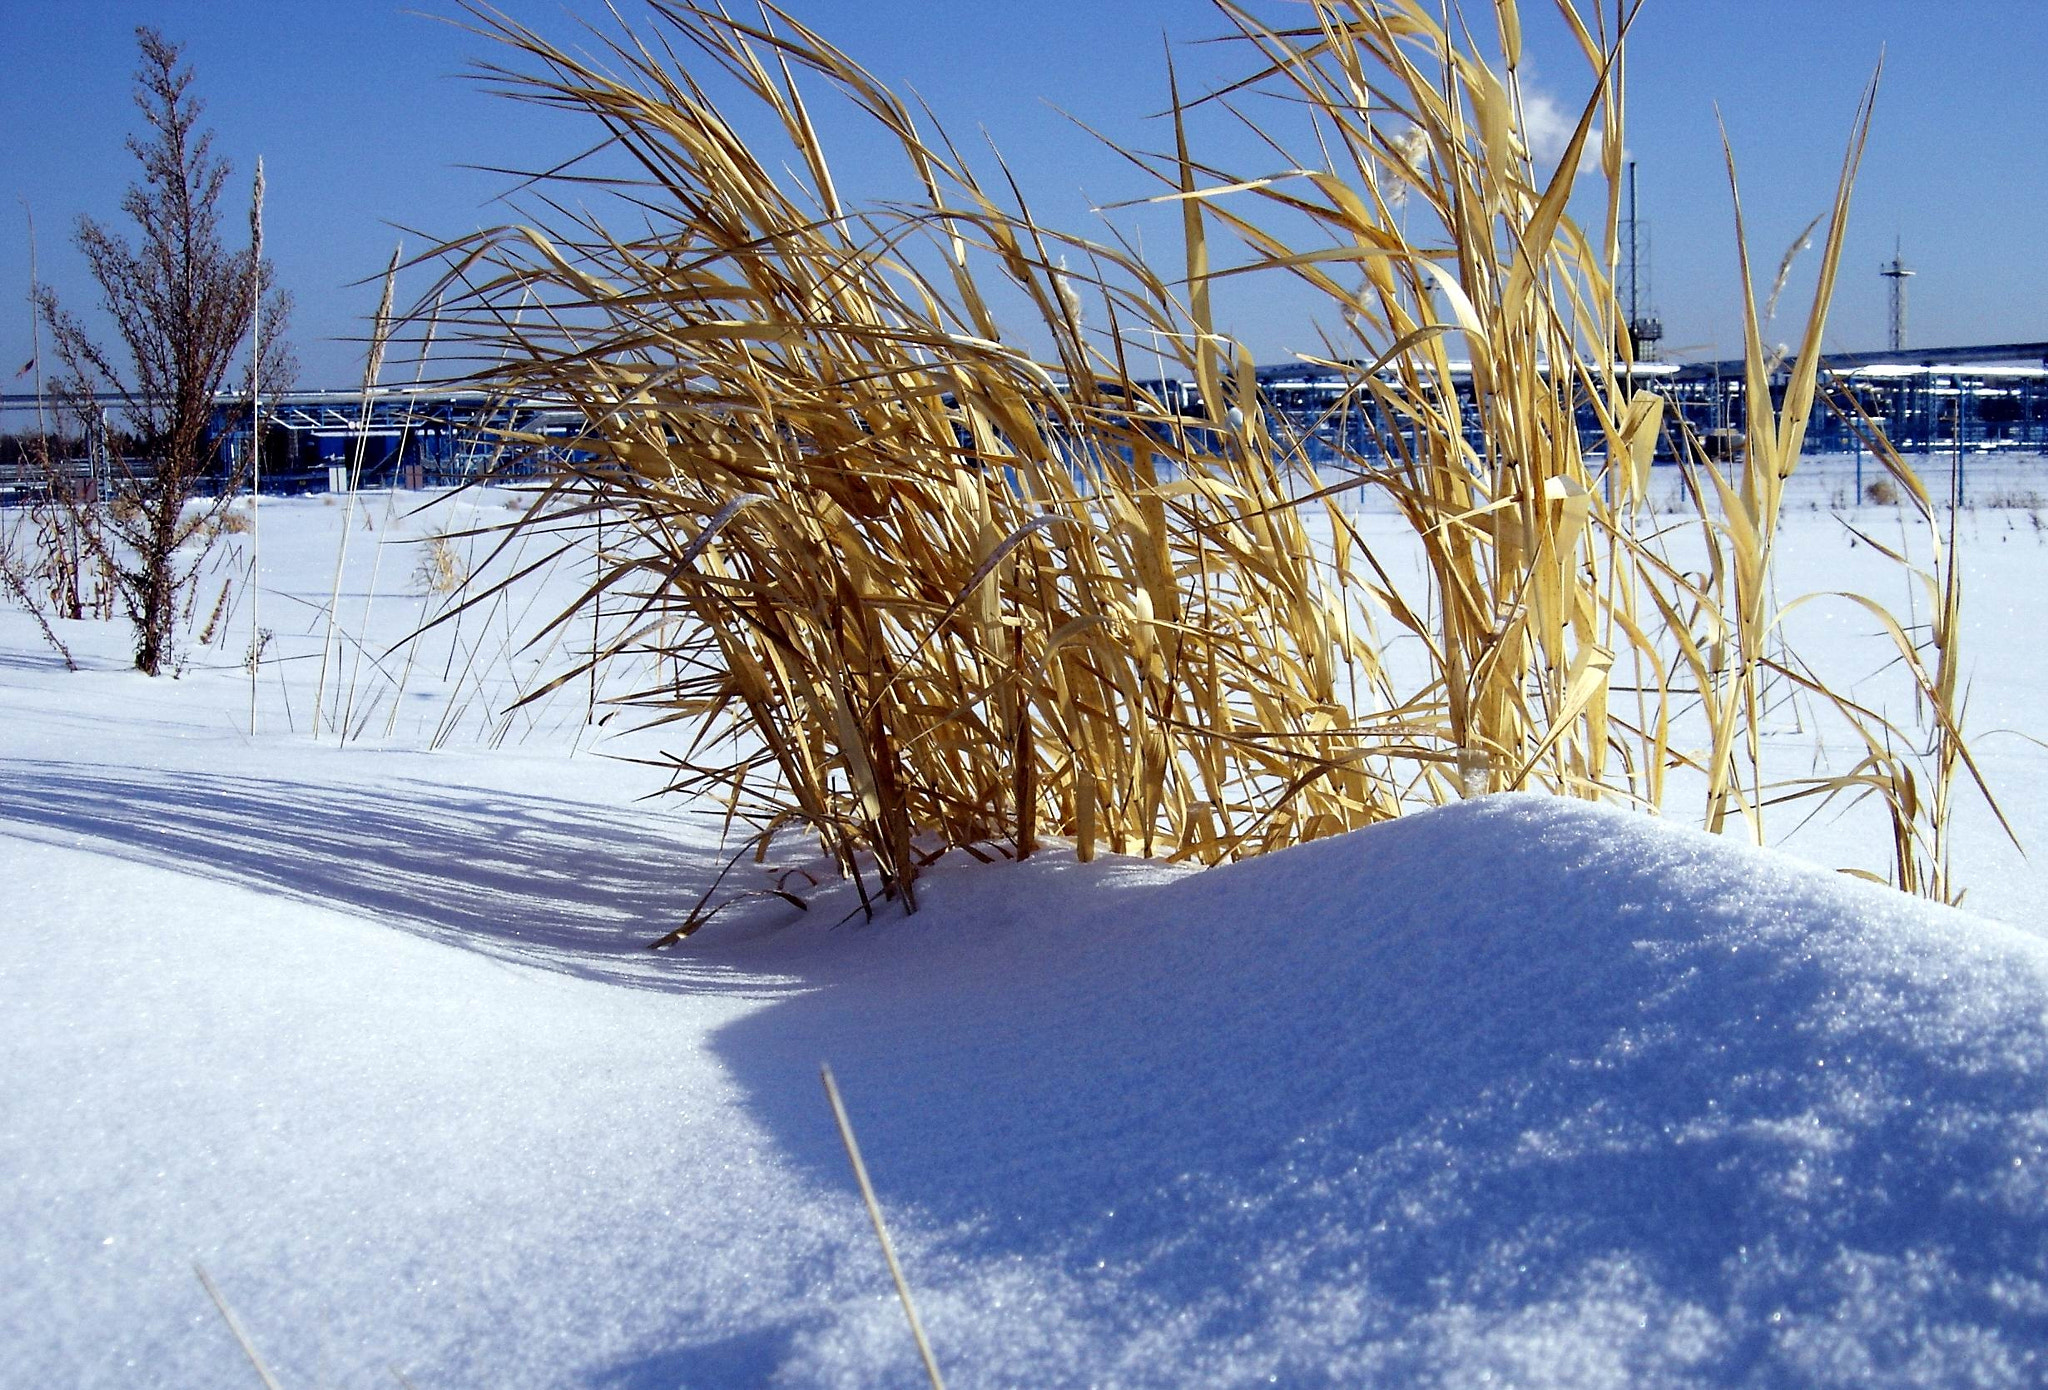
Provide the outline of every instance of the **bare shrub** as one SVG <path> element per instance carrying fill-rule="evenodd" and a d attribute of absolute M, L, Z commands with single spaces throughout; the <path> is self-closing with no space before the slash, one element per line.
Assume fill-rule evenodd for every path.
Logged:
<path fill-rule="evenodd" d="M 180 65 L 181 50 L 152 28 L 137 28 L 136 98 L 149 130 L 128 142 L 143 171 L 122 202 L 137 230 L 138 245 L 89 217 L 78 219 L 76 236 L 120 345 L 118 352 L 100 344 L 48 286 L 37 286 L 35 300 L 65 371 L 55 384 L 56 395 L 103 446 L 111 503 L 63 489 L 55 495 L 76 514 L 100 513 L 85 530 L 135 632 L 137 668 L 155 675 L 170 657 L 178 614 L 187 610 L 215 515 L 226 507 L 239 479 L 231 474 L 216 496 L 191 505 L 214 462 L 210 430 L 216 395 L 247 336 L 259 275 L 253 251 L 231 252 L 221 244 L 219 202 L 230 169 L 212 155 L 211 136 L 197 125 L 204 106 L 191 91 L 192 71 Z M 281 385 L 291 372 L 289 350 L 274 332 L 265 345 L 264 380 Z M 122 429 L 117 435 L 97 403 L 101 392 L 117 396 Z M 289 308 L 284 295 L 272 296 L 267 320 L 281 324 Z"/>

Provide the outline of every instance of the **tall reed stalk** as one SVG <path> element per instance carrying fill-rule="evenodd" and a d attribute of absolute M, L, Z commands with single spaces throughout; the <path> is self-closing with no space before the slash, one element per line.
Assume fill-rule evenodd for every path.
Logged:
<path fill-rule="evenodd" d="M 346 475 L 346 497 L 321 656 L 312 721 L 312 736 L 317 742 L 326 705 L 327 680 L 331 657 L 335 654 L 342 581 L 353 525 L 355 503 L 367 444 L 369 418 L 388 340 L 392 331 L 395 284 L 402 253 L 402 242 L 393 252 L 384 277 L 380 304 L 374 320 L 366 357 L 365 372 L 355 445 Z M 340 740 L 346 742 L 346 725 L 340 725 Z"/>
<path fill-rule="evenodd" d="M 261 406 L 261 315 L 262 293 L 264 171 L 261 156 L 256 163 L 250 213 L 251 245 L 251 273 L 255 283 L 251 297 L 250 395 L 251 431 L 250 514 L 250 563 L 249 732 L 253 737 L 257 731 L 257 686 L 263 641 L 260 619 L 260 525 L 261 449 L 264 424 Z"/>
<path fill-rule="evenodd" d="M 371 571 L 365 592 L 358 631 L 361 635 L 355 646 L 346 692 L 341 701 L 340 740 L 346 742 L 353 727 L 359 737 L 362 726 L 355 723 L 353 715 L 365 648 L 370 630 L 384 550 L 391 542 L 390 533 L 397 514 L 396 499 L 407 446 L 412 438 L 414 421 L 409 411 L 401 423 L 392 457 L 392 479 L 386 491 L 383 517 L 384 535 L 373 553 Z M 412 384 L 415 390 L 424 382 L 439 326 L 438 307 L 429 314 L 421 340 Z M 395 720 L 403 679 L 394 682 L 392 718 Z"/>

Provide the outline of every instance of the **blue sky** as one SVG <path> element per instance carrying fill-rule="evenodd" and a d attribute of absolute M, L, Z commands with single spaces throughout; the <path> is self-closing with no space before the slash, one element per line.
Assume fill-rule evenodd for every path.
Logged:
<path fill-rule="evenodd" d="M 2048 53 L 2048 4 L 1980 0 L 1649 0 L 1631 48 L 1629 150 L 1640 163 L 1642 213 L 1651 233 L 1653 298 L 1676 356 L 1730 355 L 1740 349 L 1733 232 L 1714 110 L 1718 103 L 1737 153 L 1755 256 L 1767 277 L 1787 244 L 1829 199 L 1858 95 L 1883 49 L 1887 65 L 1829 339 L 1837 350 L 1883 346 L 1886 290 L 1876 271 L 1898 236 L 1913 267 L 1911 336 L 1916 345 L 2048 339 L 2048 259 L 2040 254 L 2048 207 L 2041 143 L 2048 108 L 2038 69 Z M 0 358 L 9 376 L 29 355 L 27 206 L 34 213 L 41 278 L 83 309 L 93 296 L 69 233 L 79 212 L 113 220 L 134 167 L 121 142 L 138 125 L 129 98 L 135 24 L 153 24 L 187 47 L 218 143 L 243 189 L 258 153 L 267 161 L 269 249 L 300 303 L 294 331 L 308 385 L 353 385 L 380 270 L 403 226 L 409 251 L 507 216 L 492 199 L 509 181 L 462 164 L 533 167 L 579 149 L 587 129 L 488 95 L 460 75 L 490 44 L 398 6 L 350 0 L 80 0 L 0 7 L 0 191 Z M 1061 108 L 1133 146 L 1164 145 L 1162 34 L 1174 38 L 1185 86 L 1199 88 L 1242 62 L 1226 45 L 1184 46 L 1225 28 L 1199 0 L 1043 0 L 1029 5 L 826 0 L 796 10 L 886 80 L 918 89 L 964 145 L 983 127 L 1011 162 L 1042 220 L 1088 234 L 1092 207 L 1151 191 L 1054 109 Z M 1225 322 L 1267 362 L 1316 344 L 1314 327 L 1286 294 L 1239 294 L 1223 303 Z M 1540 0 L 1526 4 L 1533 83 L 1567 107 L 1585 92 L 1584 67 Z M 508 11 L 570 41 L 577 13 L 609 24 L 595 0 L 504 1 Z M 893 192 L 896 172 L 870 165 L 870 146 L 851 134 L 839 145 L 844 191 Z M 1484 3 L 1470 6 L 1475 27 L 1491 17 Z"/>

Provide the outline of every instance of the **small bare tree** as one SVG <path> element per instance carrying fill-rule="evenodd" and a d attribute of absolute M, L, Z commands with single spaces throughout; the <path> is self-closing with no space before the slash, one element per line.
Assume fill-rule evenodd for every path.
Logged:
<path fill-rule="evenodd" d="M 227 251 L 219 235 L 219 202 L 231 169 L 212 155 L 212 135 L 197 126 L 204 104 L 190 92 L 193 72 L 179 63 L 182 50 L 153 29 L 139 26 L 135 99 L 148 128 L 126 142 L 143 171 L 121 202 L 137 233 L 136 244 L 88 216 L 79 217 L 74 239 L 101 291 L 101 306 L 119 340 L 118 352 L 103 347 L 45 285 L 35 295 L 64 371 L 54 386 L 58 399 L 99 443 L 100 476 L 84 488 L 65 478 L 57 489 L 74 515 L 77 533 L 113 578 L 120 606 L 135 627 L 137 669 L 155 675 L 170 658 L 176 626 L 207 550 L 221 530 L 215 523 L 240 483 L 240 460 L 228 464 L 213 496 L 193 506 L 217 462 L 216 396 L 248 334 L 259 269 L 254 250 Z M 265 296 L 262 379 L 268 392 L 286 384 L 295 367 L 281 330 L 289 311 L 289 297 L 275 289 Z M 122 427 L 118 438 L 102 405 L 111 399 Z M 275 283 L 264 266 L 261 283 Z"/>

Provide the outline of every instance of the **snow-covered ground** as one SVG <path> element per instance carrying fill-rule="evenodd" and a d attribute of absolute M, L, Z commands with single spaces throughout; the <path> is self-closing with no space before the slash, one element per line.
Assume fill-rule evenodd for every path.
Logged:
<path fill-rule="evenodd" d="M 262 625 L 273 630 L 250 736 L 244 602 L 176 681 L 130 674 L 120 627 L 63 624 L 83 671 L 67 673 L 18 611 L 0 622 L 0 1384 L 238 1386 L 257 1381 L 193 1270 L 203 1265 L 286 1387 L 913 1385 L 923 1374 L 817 1078 L 834 1066 L 940 1364 L 952 1385 L 2040 1384 L 2048 1366 L 2048 885 L 1968 808 L 1959 862 L 1981 917 L 1919 904 L 1792 859 L 1616 812 L 1536 797 L 1491 797 L 1216 872 L 1047 852 L 1024 864 L 942 864 L 916 917 L 859 922 L 846 889 L 721 919 L 673 954 L 642 950 L 697 900 L 725 858 L 710 819 L 643 798 L 656 774 L 604 756 L 660 743 L 590 727 L 587 684 L 506 717 L 506 699 L 586 638 L 523 653 L 521 637 L 574 589 L 573 566 L 387 660 L 386 645 L 432 609 L 418 537 L 506 517 L 520 499 L 486 492 L 429 514 L 357 513 L 340 611 L 354 645 L 328 661 L 325 703 L 348 702 L 351 742 L 309 732 L 343 505 L 320 497 L 264 506 Z M 2023 837 L 2048 829 L 2041 656 L 2048 550 L 2037 508 L 2018 493 L 1962 518 L 1978 748 Z M 1790 515 L 1783 594 L 1896 581 L 1831 518 L 1827 493 Z M 1808 639 L 1824 660 L 1881 666 L 1868 626 L 1818 604 Z M 1792 844 L 1829 866 L 1878 854 L 1851 816 L 1810 825 Z M 1783 745 L 1812 739 L 1788 710 Z"/>

